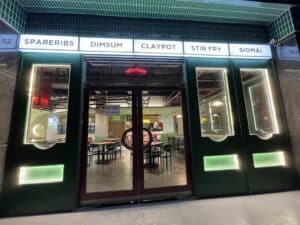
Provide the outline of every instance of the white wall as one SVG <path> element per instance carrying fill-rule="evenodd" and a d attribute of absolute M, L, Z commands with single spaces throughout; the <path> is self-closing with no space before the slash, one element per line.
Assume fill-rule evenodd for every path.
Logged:
<path fill-rule="evenodd" d="M 164 133 L 171 133 L 175 132 L 174 121 L 174 116 L 182 113 L 181 107 L 148 107 L 144 109 L 143 113 L 147 115 L 148 114 L 155 114 L 160 115 L 160 119 L 163 124 L 164 128 Z M 121 108 L 121 114 L 124 115 L 128 114 L 130 113 L 128 109 L 129 108 Z"/>

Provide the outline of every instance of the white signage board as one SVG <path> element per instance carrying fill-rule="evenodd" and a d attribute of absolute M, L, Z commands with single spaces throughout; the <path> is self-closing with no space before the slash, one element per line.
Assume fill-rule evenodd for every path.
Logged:
<path fill-rule="evenodd" d="M 62 36 L 42 35 L 33 35 L 22 34 L 20 37 L 19 47 L 20 49 L 39 50 L 51 50 L 70 51 L 78 51 L 78 37 L 66 36 Z"/>
<path fill-rule="evenodd" d="M 14 34 L 2 34 L 4 35 L 0 35 L 0 50 L 9 50 L 16 49 L 17 47 L 17 40 L 18 36 Z"/>
<path fill-rule="evenodd" d="M 120 39 L 100 38 L 80 38 L 80 51 L 101 52 L 113 52 L 128 53 L 132 53 L 133 51 L 133 40 L 131 39 Z"/>
<path fill-rule="evenodd" d="M 277 48 L 279 57 L 282 59 L 295 59 L 300 60 L 300 53 L 298 47 L 294 46 L 283 46 L 285 47 L 281 47 Z"/>
<path fill-rule="evenodd" d="M 271 49 L 269 45 L 253 44 L 229 44 L 230 56 L 239 57 L 256 57 L 271 58 L 272 56 Z"/>
<path fill-rule="evenodd" d="M 134 52 L 137 53 L 142 53 L 161 54 L 170 54 L 179 55 L 183 54 L 183 45 L 181 41 L 170 41 L 150 40 L 134 40 Z"/>
<path fill-rule="evenodd" d="M 120 105 L 107 105 L 104 107 L 104 111 L 106 115 L 111 116 L 119 115 L 120 113 Z"/>
<path fill-rule="evenodd" d="M 184 42 L 184 54 L 190 55 L 194 55 L 213 56 L 229 56 L 228 44 L 226 43 L 218 43 L 198 42 Z"/>
<path fill-rule="evenodd" d="M 272 58 L 272 53 L 269 45 L 259 44 L 234 44 L 220 43 L 198 42 L 166 41 L 168 40 L 142 40 L 107 38 L 103 38 L 83 37 L 81 38 L 69 36 L 41 35 L 21 34 L 19 41 L 19 49 L 24 50 L 47 51 L 45 50 L 77 52 L 93 52 L 101 54 L 125 54 L 147 55 L 178 56 L 200 56 L 244 58 Z M 0 35 L 0 51 L 4 49 L 16 49 L 18 37 L 14 35 Z M 299 51 L 292 49 L 281 49 L 281 56 L 288 58 L 298 57 Z"/>

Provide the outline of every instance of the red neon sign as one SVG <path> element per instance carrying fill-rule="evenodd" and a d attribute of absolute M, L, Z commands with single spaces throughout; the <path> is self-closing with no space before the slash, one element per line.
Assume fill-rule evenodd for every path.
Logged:
<path fill-rule="evenodd" d="M 34 96 L 33 95 L 32 100 L 34 106 L 44 107 L 48 107 L 49 105 L 49 99 L 48 99 L 46 95 L 46 97 L 44 96 Z"/>
<path fill-rule="evenodd" d="M 147 70 L 143 68 L 139 67 L 131 67 L 125 70 L 125 75 L 128 76 L 134 75 L 141 76 L 146 76 L 147 74 Z"/>

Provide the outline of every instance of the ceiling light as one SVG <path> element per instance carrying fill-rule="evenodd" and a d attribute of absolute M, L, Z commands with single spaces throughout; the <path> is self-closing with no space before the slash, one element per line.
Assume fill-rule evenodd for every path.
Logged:
<path fill-rule="evenodd" d="M 217 100 L 213 102 L 212 105 L 212 106 L 216 107 L 221 106 L 225 105 L 224 104 L 222 101 L 218 100 Z"/>

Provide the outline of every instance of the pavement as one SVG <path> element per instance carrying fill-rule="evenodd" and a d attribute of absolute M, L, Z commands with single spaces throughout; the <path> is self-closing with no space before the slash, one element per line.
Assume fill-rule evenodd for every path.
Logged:
<path fill-rule="evenodd" d="M 160 202 L 100 208 L 89 208 L 89 210 L 80 210 L 76 212 L 32 216 L 8 218 L 4 218 L 0 219 L 0 225 L 95 225 L 300 225 L 300 191 L 286 192 L 267 194 L 220 198 L 191 200 L 179 200 Z"/>

